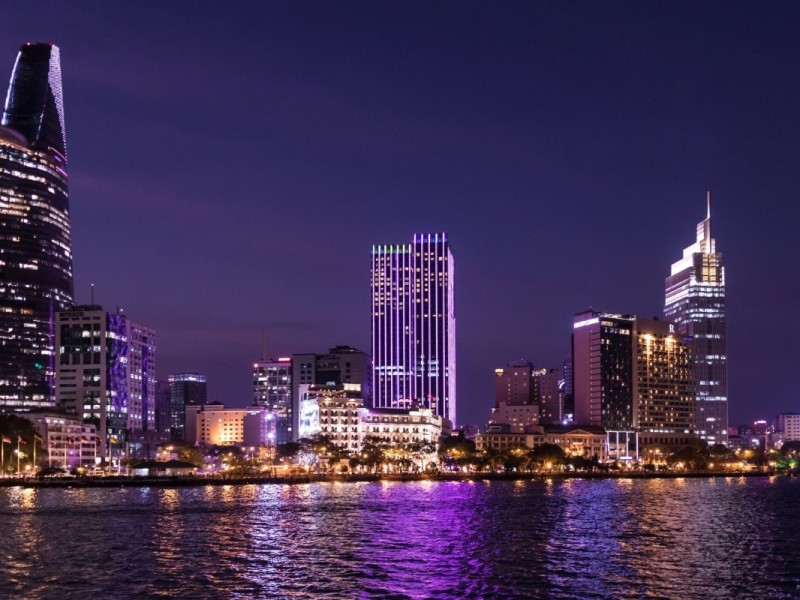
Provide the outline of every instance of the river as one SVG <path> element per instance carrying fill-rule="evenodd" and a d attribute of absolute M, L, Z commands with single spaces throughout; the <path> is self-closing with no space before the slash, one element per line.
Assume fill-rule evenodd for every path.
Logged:
<path fill-rule="evenodd" d="M 184 488 L 54 489 L 0 488 L 0 598 L 560 598 L 569 599 L 612 598 L 800 598 L 800 478 L 700 479 L 325 483 Z"/>

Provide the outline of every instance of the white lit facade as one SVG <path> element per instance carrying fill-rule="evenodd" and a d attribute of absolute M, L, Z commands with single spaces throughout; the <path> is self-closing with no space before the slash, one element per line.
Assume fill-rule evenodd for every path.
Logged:
<path fill-rule="evenodd" d="M 79 468 L 91 468 L 97 463 L 97 438 L 95 425 L 85 423 L 77 417 L 55 412 L 35 412 L 17 414 L 32 422 L 36 433 L 43 439 L 43 448 L 46 453 L 48 467 L 62 468 L 68 471 Z"/>

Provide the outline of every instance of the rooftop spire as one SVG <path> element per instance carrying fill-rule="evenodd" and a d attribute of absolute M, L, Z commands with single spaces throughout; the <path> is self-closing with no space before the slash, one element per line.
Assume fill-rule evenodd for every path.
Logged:
<path fill-rule="evenodd" d="M 711 196 L 710 191 L 711 190 L 707 191 L 707 219 L 710 219 L 711 215 L 710 202 L 711 204 Z"/>

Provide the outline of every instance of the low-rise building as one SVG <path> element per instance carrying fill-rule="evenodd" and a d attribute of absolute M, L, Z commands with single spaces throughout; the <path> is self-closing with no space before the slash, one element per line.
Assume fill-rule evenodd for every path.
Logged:
<path fill-rule="evenodd" d="M 372 408 L 363 416 L 364 437 L 370 436 L 379 438 L 389 443 L 399 444 L 418 443 L 429 443 L 438 444 L 440 439 L 444 435 L 449 436 L 452 427 L 449 421 L 433 413 L 431 409 L 413 408 L 409 410 L 385 408 Z"/>
<path fill-rule="evenodd" d="M 221 445 L 249 446 L 256 447 L 274 444 L 275 433 L 273 416 L 265 406 L 251 406 L 244 408 L 226 408 L 220 401 L 202 405 L 190 405 L 186 407 L 186 421 L 185 434 L 187 442 L 204 446 Z"/>
<path fill-rule="evenodd" d="M 335 445 L 353 452 L 359 452 L 363 443 L 363 432 L 362 421 L 367 411 L 364 407 L 360 384 L 320 385 L 304 385 L 300 385 L 299 423 L 298 430 L 300 438 L 307 438 L 317 434 L 327 436 Z"/>
<path fill-rule="evenodd" d="M 93 467 L 97 462 L 97 451 L 98 441 L 95 425 L 88 423 L 84 423 L 79 417 L 56 411 L 39 411 L 17 414 L 32 423 L 36 432 L 42 439 L 42 447 L 46 454 L 48 466 L 62 468 L 66 470 Z"/>
<path fill-rule="evenodd" d="M 559 446 L 569 456 L 582 456 L 590 459 L 596 455 L 599 460 L 606 460 L 608 452 L 607 439 L 605 430 L 598 427 L 582 426 L 540 426 L 528 432 L 514 432 L 508 424 L 501 424 L 490 427 L 486 432 L 475 437 L 476 451 L 481 452 L 490 448 L 501 451 L 517 448 L 526 448 L 531 449 L 544 444 L 551 444 Z"/>

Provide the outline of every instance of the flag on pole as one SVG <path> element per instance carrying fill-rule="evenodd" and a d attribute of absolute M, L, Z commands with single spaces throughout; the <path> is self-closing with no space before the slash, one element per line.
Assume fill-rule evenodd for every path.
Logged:
<path fill-rule="evenodd" d="M 18 444 L 22 444 L 22 445 L 26 444 L 25 440 L 20 436 L 18 434 Z"/>
<path fill-rule="evenodd" d="M 2 437 L 2 443 L 9 443 L 9 445 L 12 441 L 10 438 L 4 435 Z"/>

